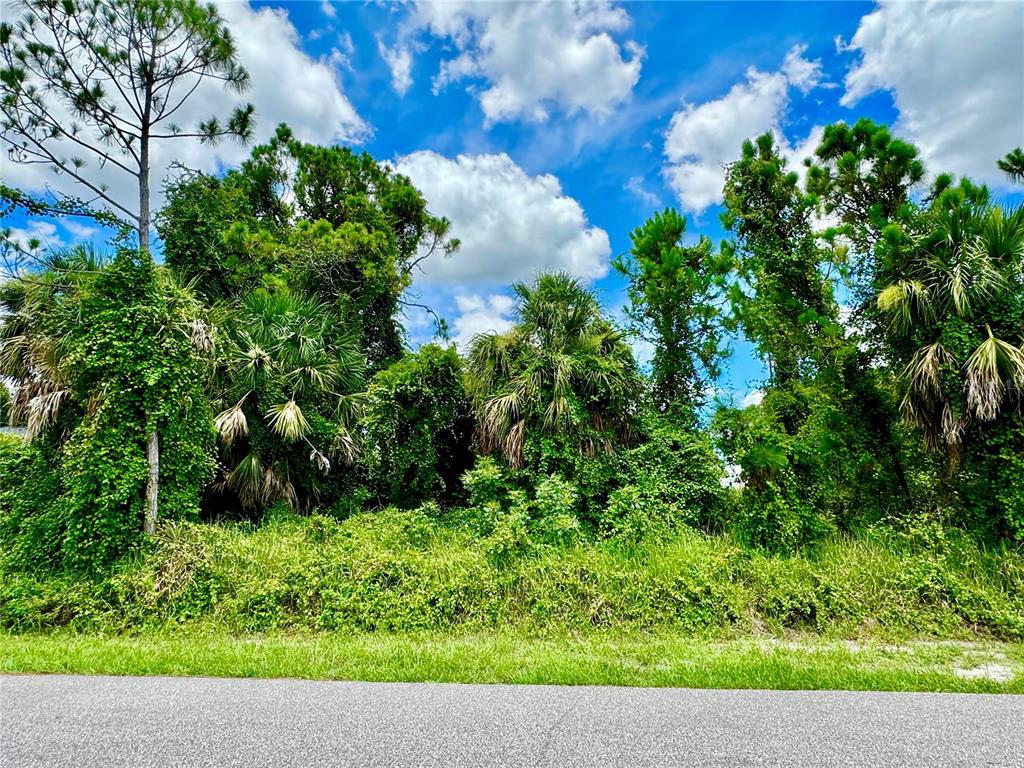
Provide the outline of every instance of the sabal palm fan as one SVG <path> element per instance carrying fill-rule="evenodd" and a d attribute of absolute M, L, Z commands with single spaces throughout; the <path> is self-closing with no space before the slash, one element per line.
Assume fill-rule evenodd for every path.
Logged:
<path fill-rule="evenodd" d="M 351 464 L 357 453 L 357 443 L 352 430 L 361 402 L 356 392 L 362 385 L 364 359 L 355 339 L 340 326 L 330 306 L 287 290 L 258 290 L 247 296 L 237 309 L 224 315 L 227 348 L 223 351 L 219 390 L 223 409 L 215 421 L 224 449 L 225 472 L 223 481 L 247 508 L 262 508 L 282 499 L 295 509 L 309 503 L 317 490 L 298 479 L 306 468 L 325 475 L 331 469 L 331 456 Z M 259 424 L 260 436 L 252 435 Z"/>
<path fill-rule="evenodd" d="M 994 419 L 1007 395 L 1019 395 L 1024 388 L 1024 350 L 992 335 L 992 330 L 988 327 L 988 337 L 974 351 L 965 365 L 967 402 L 969 407 L 980 420 L 989 421 Z"/>
<path fill-rule="evenodd" d="M 628 346 L 601 315 L 600 306 L 592 292 L 576 280 L 564 274 L 550 273 L 540 275 L 532 284 L 515 284 L 517 325 L 505 333 L 482 334 L 473 341 L 469 356 L 467 388 L 477 413 L 477 438 L 482 451 L 501 453 L 513 467 L 524 466 L 526 441 L 531 434 L 558 435 L 583 453 L 591 453 L 600 446 L 612 451 L 615 442 L 607 434 L 614 433 L 620 442 L 628 433 L 630 399 L 637 394 L 635 366 Z"/>
<path fill-rule="evenodd" d="M 104 263 L 103 257 L 90 247 L 79 246 L 74 248 L 49 254 L 43 270 L 24 274 L 0 285 L 0 374 L 15 382 L 15 392 L 11 405 L 10 422 L 26 424 L 28 440 L 36 438 L 55 422 L 63 405 L 69 398 L 69 381 L 72 372 L 67 369 L 67 342 L 70 330 L 78 321 L 68 296 L 98 274 Z"/>
<path fill-rule="evenodd" d="M 879 292 L 875 303 L 889 321 L 889 331 L 897 347 L 909 348 L 909 359 L 901 374 L 904 390 L 902 409 L 906 418 L 921 427 L 929 448 L 957 445 L 971 421 L 992 421 L 1009 401 L 1019 400 L 1024 386 L 1024 356 L 1020 310 L 1020 295 L 1024 287 L 1021 270 L 1024 263 L 1024 208 L 1006 212 L 997 207 L 963 205 L 936 211 L 926 220 L 929 227 L 892 283 Z M 960 358 L 952 351 L 954 341 L 969 333 L 981 339 L 970 354 Z M 1002 313 L 1008 337 L 998 337 L 986 321 L 993 310 L 998 317 Z M 1010 325 L 1005 324 L 1006 312 L 997 308 L 1009 306 Z"/>

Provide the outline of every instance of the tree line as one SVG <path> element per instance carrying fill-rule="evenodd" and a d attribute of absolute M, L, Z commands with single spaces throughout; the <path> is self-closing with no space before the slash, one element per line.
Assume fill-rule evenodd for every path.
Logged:
<path fill-rule="evenodd" d="M 119 231 L 103 253 L 84 245 L 51 252 L 4 237 L 7 279 L 0 287 L 0 373 L 14 383 L 11 397 L 0 386 L 0 415 L 27 428 L 25 444 L 5 444 L 0 492 L 0 535 L 13 559 L 28 567 L 101 568 L 129 552 L 164 518 L 259 519 L 272 507 L 346 515 L 368 507 L 428 507 L 441 517 L 472 508 L 484 534 L 636 537 L 685 525 L 733 532 L 752 545 L 791 551 L 833 533 L 911 517 L 935 519 L 992 540 L 1024 541 L 1024 208 L 999 204 L 985 187 L 943 173 L 930 178 L 916 148 L 870 120 L 830 125 L 803 169 L 790 167 L 771 133 L 747 140 L 723 172 L 725 242 L 686 239 L 687 220 L 674 209 L 657 212 L 630 233 L 631 249 L 613 262 L 627 283 L 626 325 L 616 325 L 587 285 L 563 273 L 544 273 L 512 287 L 516 300 L 511 330 L 478 335 L 462 356 L 439 325 L 439 342 L 409 350 L 401 321 L 416 266 L 458 251 L 449 226 L 407 178 L 363 152 L 304 144 L 284 125 L 237 167 L 216 175 L 180 167 L 165 181 L 163 207 L 151 212 L 151 146 L 157 142 L 250 139 L 252 106 L 184 128 L 172 120 L 202 81 L 242 92 L 249 81 L 217 9 L 188 0 L 22 1 L 19 20 L 0 26 L 2 134 L 12 160 L 44 164 L 84 189 L 86 198 L 0 188 L 6 212 L 93 218 Z M 714 401 L 714 389 L 734 336 L 750 340 L 768 370 L 762 402 L 744 408 Z M 137 204 L 128 204 L 99 183 L 100 170 L 118 169 L 138 186 Z M 1017 148 L 997 162 L 1012 180 L 1024 177 L 1024 155 Z M 654 350 L 649 371 L 636 365 L 629 339 L 644 339 Z M 740 482 L 723 483 L 728 464 Z M 163 258 L 153 257 L 152 226 Z"/>

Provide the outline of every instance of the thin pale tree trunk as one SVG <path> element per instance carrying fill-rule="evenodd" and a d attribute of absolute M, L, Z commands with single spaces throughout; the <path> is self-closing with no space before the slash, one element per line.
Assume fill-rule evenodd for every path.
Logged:
<path fill-rule="evenodd" d="M 144 523 L 144 534 L 151 535 L 155 533 L 158 510 L 159 464 L 159 441 L 158 432 L 154 429 L 149 435 L 147 442 L 147 459 L 149 467 L 149 472 L 146 490 L 146 507 Z"/>
<path fill-rule="evenodd" d="M 139 225 L 140 251 L 146 259 L 150 258 L 149 245 L 150 205 L 149 172 L 148 101 L 140 145 L 139 198 L 140 196 Z M 146 490 L 146 504 L 143 530 L 147 536 L 155 533 L 158 514 L 159 470 L 159 437 L 155 424 L 147 439 L 147 448 L 148 474 Z"/>

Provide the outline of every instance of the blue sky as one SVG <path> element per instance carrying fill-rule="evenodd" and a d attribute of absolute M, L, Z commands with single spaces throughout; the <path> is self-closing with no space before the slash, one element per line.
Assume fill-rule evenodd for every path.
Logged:
<path fill-rule="evenodd" d="M 284 119 L 306 140 L 352 144 L 395 164 L 423 189 L 434 213 L 449 216 L 465 248 L 447 263 L 432 265 L 415 280 L 414 292 L 446 317 L 463 343 L 475 332 L 506 326 L 509 316 L 508 283 L 544 268 L 565 268 L 593 284 L 610 312 L 617 313 L 624 299 L 622 281 L 608 266 L 611 258 L 629 247 L 628 233 L 655 209 L 671 205 L 687 212 L 691 232 L 720 240 L 720 164 L 736 157 L 741 139 L 772 129 L 796 162 L 814 145 L 815 130 L 832 122 L 866 116 L 895 126 L 896 132 L 919 144 L 931 168 L 970 175 L 1012 195 L 995 170 L 995 159 L 1024 141 L 1024 3 L 972 3 L 610 3 L 521 5 L 508 3 L 235 3 L 222 5 L 253 79 L 260 139 Z M 755 388 L 763 373 L 741 343 L 722 382 L 722 391 L 739 399 Z M 210 171 L 236 163 L 244 149 L 187 149 L 163 155 Z M 5 225 L 42 234 L 58 245 L 95 233 L 12 217 Z M 425 318 L 411 315 L 407 324 L 414 344 L 431 336 Z M 7 166 L 3 175 L 24 186 L 39 187 L 42 179 Z M 199 93 L 199 107 L 223 105 L 223 96 Z"/>

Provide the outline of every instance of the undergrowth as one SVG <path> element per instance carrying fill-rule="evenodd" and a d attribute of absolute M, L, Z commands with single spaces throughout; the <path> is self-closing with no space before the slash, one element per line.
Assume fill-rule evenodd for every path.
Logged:
<path fill-rule="evenodd" d="M 541 543 L 509 523 L 482 539 L 468 525 L 440 517 L 435 506 L 415 510 L 365 513 L 340 521 L 330 517 L 281 515 L 258 526 L 168 522 L 144 550 L 123 560 L 103 576 L 91 577 L 18 571 L 6 565 L 0 573 L 0 628 L 16 633 L 58 630 L 131 634 L 178 628 L 241 634 L 272 631 L 415 632 L 506 630 L 542 635 L 555 633 L 665 631 L 713 638 L 814 633 L 829 638 L 1024 639 L 1024 554 L 1018 549 L 986 549 L 968 537 L 940 529 L 898 533 L 881 527 L 854 537 L 832 537 L 797 555 L 773 554 L 739 545 L 727 535 L 707 535 L 686 528 L 662 538 Z"/>

